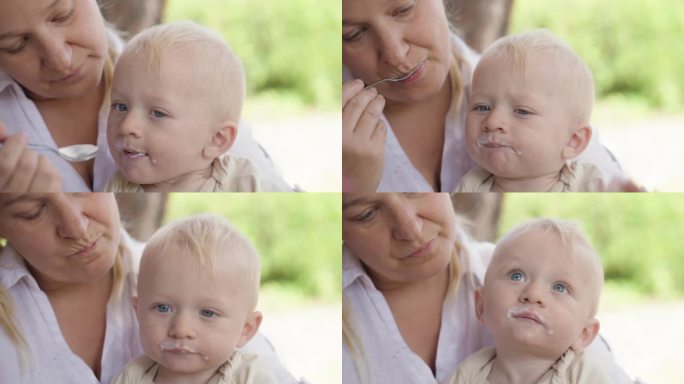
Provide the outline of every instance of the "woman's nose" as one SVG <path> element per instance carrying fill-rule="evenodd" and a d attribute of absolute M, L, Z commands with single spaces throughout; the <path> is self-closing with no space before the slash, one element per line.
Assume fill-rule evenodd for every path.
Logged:
<path fill-rule="evenodd" d="M 44 55 L 43 59 L 44 65 L 53 70 L 65 74 L 76 68 L 71 68 L 72 64 L 72 56 L 73 50 L 70 44 L 69 44 L 60 36 L 51 36 L 44 41 Z"/>
<path fill-rule="evenodd" d="M 402 65 L 406 65 L 406 57 L 409 50 L 409 45 L 404 40 L 402 36 L 402 31 L 398 28 L 388 28 L 383 30 L 379 31 L 378 47 L 380 60 L 393 68 L 397 68 Z M 407 63 L 414 66 L 417 63 Z"/>
<path fill-rule="evenodd" d="M 55 206 L 56 211 L 59 217 L 58 220 L 57 231 L 59 236 L 63 238 L 84 238 L 87 234 L 89 221 L 88 217 L 84 214 L 83 209 L 78 202 L 65 196 L 65 197 L 56 203 Z"/>
<path fill-rule="evenodd" d="M 168 332 L 169 337 L 179 339 L 190 338 L 194 338 L 195 334 L 193 330 L 191 319 L 188 318 L 188 315 L 182 312 L 178 312 L 173 318 L 170 325 Z"/>
<path fill-rule="evenodd" d="M 421 237 L 422 231 L 422 226 L 423 222 L 413 207 L 409 206 L 404 206 L 395 208 L 395 223 L 393 227 L 393 233 L 395 237 L 400 240 L 413 240 Z"/>

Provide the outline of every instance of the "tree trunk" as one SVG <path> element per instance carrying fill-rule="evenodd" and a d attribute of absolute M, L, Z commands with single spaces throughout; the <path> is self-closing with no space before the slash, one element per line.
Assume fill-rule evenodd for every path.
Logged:
<path fill-rule="evenodd" d="M 161 23 L 166 5 L 166 0 L 111 0 L 102 2 L 100 7 L 106 20 L 113 24 L 119 30 L 126 33 L 129 36 L 133 36 L 145 28 Z"/>
<path fill-rule="evenodd" d="M 144 242 L 162 225 L 165 213 L 167 197 L 167 193 L 122 193 L 116 195 L 118 205 L 122 224 L 125 229 L 134 239 Z"/>
<path fill-rule="evenodd" d="M 452 195 L 452 202 L 456 213 L 461 216 L 467 219 L 466 227 L 468 227 L 468 231 L 476 240 L 493 242 L 496 238 L 503 197 L 502 193 L 456 193 Z"/>
<path fill-rule="evenodd" d="M 487 46 L 507 32 L 513 0 L 446 0 L 445 3 L 449 12 L 449 19 L 456 29 L 462 32 L 466 42 L 473 49 L 481 53 Z"/>

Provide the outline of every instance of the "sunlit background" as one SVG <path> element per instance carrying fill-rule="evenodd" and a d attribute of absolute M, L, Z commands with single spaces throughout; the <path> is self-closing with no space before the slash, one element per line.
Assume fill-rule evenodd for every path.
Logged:
<path fill-rule="evenodd" d="M 601 140 L 619 160 L 625 173 L 651 191 L 684 191 L 684 152 L 680 149 L 684 140 L 684 45 L 681 40 L 684 35 L 684 2 L 677 0 L 520 0 L 513 3 L 510 33 L 536 28 L 546 28 L 569 43 L 591 67 L 597 87 L 597 101 L 593 116 L 593 126 L 599 133 Z"/>
<path fill-rule="evenodd" d="M 326 193 L 288 194 L 263 193 L 259 194 L 170 194 L 167 205 L 165 222 L 197 213 L 212 213 L 225 216 L 254 243 L 261 256 L 262 264 L 262 284 L 258 307 L 265 316 L 260 330 L 273 344 L 282 362 L 298 378 L 302 377 L 313 384 L 341 384 L 341 198 L 339 194 Z"/>
<path fill-rule="evenodd" d="M 339 2 L 312 0 L 261 0 L 257 1 L 237 0 L 168 0 L 164 22 L 189 19 L 220 32 L 242 60 L 246 70 L 248 91 L 243 120 L 251 126 L 254 136 L 265 148 L 289 183 L 304 191 L 341 191 L 341 90 L 341 7 Z"/>
<path fill-rule="evenodd" d="M 684 343 L 684 329 L 681 325 L 684 318 L 684 256 L 681 245 L 684 234 L 684 194 L 506 194 L 503 199 L 502 212 L 497 238 L 526 219 L 533 217 L 557 217 L 580 220 L 601 258 L 605 273 L 605 285 L 598 317 L 601 323 L 601 332 L 607 339 L 619 364 L 632 376 L 637 376 L 650 384 L 684 383 L 684 371 L 681 348 Z"/>

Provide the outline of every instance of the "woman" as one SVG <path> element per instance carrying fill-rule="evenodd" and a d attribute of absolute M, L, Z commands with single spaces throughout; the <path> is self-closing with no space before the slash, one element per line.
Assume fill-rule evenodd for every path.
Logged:
<path fill-rule="evenodd" d="M 61 188 L 67 191 L 100 191 L 116 168 L 106 146 L 106 125 L 109 106 L 107 101 L 114 63 L 123 43 L 112 32 L 107 30 L 96 0 L 40 0 L 27 2 L 20 0 L 0 0 L 0 144 L 0 191 L 24 191 L 47 192 Z M 95 144 L 101 149 L 94 160 L 70 163 L 48 150 L 41 150 L 40 155 L 26 148 L 26 142 L 47 146 L 54 149 L 75 144 Z M 247 131 L 243 131 L 233 150 L 238 155 L 249 158 L 265 171 L 279 185 L 286 185 L 274 171 L 270 162 Z"/>
<path fill-rule="evenodd" d="M 364 192 L 379 191 L 425 192 L 432 191 L 452 191 L 460 179 L 473 165 L 467 154 L 463 141 L 463 134 L 469 86 L 477 57 L 456 34 L 450 32 L 444 6 L 441 0 L 406 0 L 389 2 L 380 0 L 343 0 L 343 63 L 345 67 L 343 89 L 343 188 L 348 191 Z M 620 171 L 608 152 L 593 139 L 582 158 L 599 166 L 606 174 L 615 175 Z M 364 84 L 371 84 L 381 79 L 398 78 L 411 74 L 406 80 L 394 82 L 386 81 L 364 91 Z"/>
<path fill-rule="evenodd" d="M 9 243 L 0 256 L 0 375 L 0 383 L 107 383 L 128 361 L 142 353 L 131 299 L 135 292 L 137 260 L 126 247 L 131 241 L 120 228 L 118 208 L 112 194 L 85 193 L 81 194 L 32 194 L 28 195 L 0 194 L 0 236 Z M 282 382 L 290 383 L 295 381 L 279 362 L 264 338 L 260 336 L 245 347 L 264 357 Z"/>
<path fill-rule="evenodd" d="M 404 194 L 343 194 L 343 201 L 343 379 L 344 383 L 443 383 L 465 357 L 483 347 L 492 345 L 492 340 L 476 319 L 474 308 L 474 288 L 481 285 L 493 245 L 473 242 L 459 229 L 448 194 L 428 193 Z M 588 351 L 607 364 L 616 383 L 630 383 L 630 379 L 615 364 L 603 341 L 596 341 Z"/>

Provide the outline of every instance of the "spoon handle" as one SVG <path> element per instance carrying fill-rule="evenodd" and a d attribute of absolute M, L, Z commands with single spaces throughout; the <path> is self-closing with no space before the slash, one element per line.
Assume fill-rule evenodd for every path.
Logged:
<path fill-rule="evenodd" d="M 385 78 L 372 83 L 371 84 L 364 87 L 363 90 L 366 90 L 380 83 L 387 81 L 392 81 L 395 79 Z"/>

